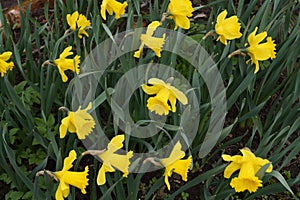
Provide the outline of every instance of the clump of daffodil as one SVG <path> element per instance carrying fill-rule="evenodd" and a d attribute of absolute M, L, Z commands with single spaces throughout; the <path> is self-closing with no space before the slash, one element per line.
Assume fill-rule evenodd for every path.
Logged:
<path fill-rule="evenodd" d="M 160 24 L 160 22 L 156 21 L 154 21 L 149 24 L 147 29 L 146 34 L 141 34 L 140 38 L 141 42 L 141 44 L 139 48 L 139 50 L 134 53 L 134 57 L 139 58 L 140 58 L 140 56 L 143 51 L 144 44 L 145 45 L 147 46 L 155 52 L 156 56 L 161 57 L 161 50 L 164 43 L 165 38 L 165 34 L 164 33 L 162 38 L 152 37 L 154 36 L 152 36 L 154 32 Z"/>
<path fill-rule="evenodd" d="M 80 189 L 83 194 L 86 194 L 86 190 L 85 190 L 88 185 L 88 181 L 89 179 L 87 178 L 89 169 L 87 165 L 85 168 L 85 171 L 81 172 L 69 171 L 73 166 L 73 163 L 77 156 L 76 152 L 72 149 L 69 153 L 69 156 L 64 159 L 64 163 L 63 168 L 61 171 L 51 172 L 47 170 L 41 171 L 37 173 L 37 176 L 45 174 L 43 173 L 45 172 L 56 180 L 59 181 L 59 184 L 56 191 L 55 198 L 57 200 L 62 200 L 67 197 L 70 193 L 70 185 L 71 185 Z"/>
<path fill-rule="evenodd" d="M 236 16 L 232 16 L 228 18 L 226 18 L 227 14 L 227 10 L 223 10 L 217 17 L 217 21 L 215 25 L 215 31 L 219 36 L 217 40 L 220 40 L 223 44 L 227 45 L 227 40 L 231 40 L 240 38 L 243 35 L 240 32 L 241 25 L 240 24 L 238 21 L 238 17 Z"/>
<path fill-rule="evenodd" d="M 115 0 L 103 0 L 101 6 L 101 15 L 104 20 L 106 20 L 106 10 L 110 16 L 111 15 L 114 13 L 115 13 L 115 18 L 118 19 L 120 18 L 120 16 L 125 14 L 125 9 L 128 5 L 128 3 L 126 1 L 122 3 L 119 2 Z"/>
<path fill-rule="evenodd" d="M 110 141 L 106 149 L 104 150 L 89 150 L 83 153 L 83 155 L 89 154 L 97 156 L 101 159 L 103 163 L 99 171 L 97 178 L 97 183 L 98 185 L 102 185 L 106 183 L 106 172 L 115 172 L 115 168 L 123 172 L 123 177 L 127 177 L 129 172 L 130 159 L 133 155 L 133 151 L 129 151 L 126 155 L 122 155 L 115 152 L 123 147 L 123 142 L 126 136 L 122 135 L 117 135 Z"/>
<path fill-rule="evenodd" d="M 7 62 L 10 58 L 12 54 L 12 52 L 8 51 L 6 52 L 2 52 L 4 53 L 0 54 L 0 69 L 1 77 L 3 77 L 5 73 L 6 74 L 8 70 L 12 70 L 13 66 L 14 68 L 14 64 L 11 60 L 11 62 Z"/>
<path fill-rule="evenodd" d="M 59 128 L 60 134 L 60 138 L 64 138 L 66 134 L 67 130 L 71 133 L 76 133 L 79 139 L 85 139 L 86 136 L 90 133 L 91 133 L 95 125 L 95 122 L 93 118 L 88 112 L 92 107 L 92 103 L 89 103 L 87 107 L 85 109 L 81 109 L 81 105 L 77 111 L 73 112 L 69 111 L 68 116 L 62 119 L 62 122 Z"/>
<path fill-rule="evenodd" d="M 165 167 L 164 177 L 166 177 L 164 179 L 167 186 L 168 190 L 170 190 L 170 184 L 168 178 L 171 177 L 172 173 L 174 172 L 180 175 L 183 181 L 187 181 L 187 174 L 192 162 L 192 158 L 191 154 L 187 159 L 181 159 L 185 156 L 185 152 L 181 150 L 181 143 L 178 141 L 175 145 L 168 158 L 166 158 L 160 159 L 160 163 Z"/>
<path fill-rule="evenodd" d="M 183 29 L 189 29 L 190 27 L 190 22 L 188 18 L 188 17 L 192 17 L 194 9 L 193 10 L 192 4 L 190 0 L 170 0 L 170 2 L 168 8 L 168 14 L 169 14 L 171 19 L 173 19 L 175 23 L 175 27 L 174 30 L 175 30 L 179 27 L 181 27 Z"/>
<path fill-rule="evenodd" d="M 143 83 L 142 87 L 143 91 L 149 95 L 155 95 L 154 97 L 150 97 L 147 101 L 147 105 L 148 109 L 152 112 L 154 112 L 159 115 L 168 115 L 170 110 L 173 112 L 176 112 L 176 105 L 177 99 L 184 105 L 188 103 L 188 100 L 185 94 L 173 86 L 172 87 L 170 83 L 165 83 L 164 81 L 157 78 L 152 78 L 148 80 L 148 84 L 150 84 L 153 86 L 149 86 Z M 170 105 L 167 103 L 170 102 Z"/>
<path fill-rule="evenodd" d="M 249 46 L 247 48 L 248 44 L 246 44 L 247 49 L 247 53 L 250 57 L 250 60 L 247 61 L 247 63 L 250 61 L 255 64 L 255 69 L 254 73 L 257 73 L 259 70 L 259 65 L 258 61 L 262 61 L 266 60 L 270 58 L 272 59 L 276 57 L 276 51 L 275 53 L 276 47 L 275 49 L 276 44 L 274 42 L 271 37 L 268 37 L 267 36 L 267 32 L 265 31 L 256 35 L 257 30 L 257 26 L 254 31 L 248 36 L 248 40 Z M 263 43 L 261 43 L 266 37 L 267 37 L 267 41 Z"/>
<path fill-rule="evenodd" d="M 64 71 L 69 70 L 74 71 L 77 75 L 79 72 L 80 56 L 78 55 L 71 59 L 72 58 L 65 58 L 71 55 L 73 55 L 73 52 L 71 52 L 72 48 L 73 47 L 69 46 L 68 47 L 64 49 L 64 51 L 60 54 L 59 58 L 54 61 L 54 63 L 57 67 L 64 83 L 65 82 L 69 79 L 68 78 L 65 74 Z"/>
<path fill-rule="evenodd" d="M 82 14 L 79 14 L 78 11 L 75 11 L 71 16 L 71 14 L 67 14 L 66 18 L 67 20 L 68 25 L 69 25 L 71 30 L 76 30 L 76 24 L 79 29 L 78 32 L 78 36 L 81 40 L 83 34 L 84 35 L 87 37 L 89 36 L 87 32 L 86 33 L 86 28 L 90 26 L 91 24 L 90 20 L 86 20 L 88 19 Z"/>
<path fill-rule="evenodd" d="M 249 149 L 245 148 L 240 150 L 242 154 L 242 156 L 240 155 L 236 155 L 232 156 L 224 154 L 222 156 L 223 160 L 230 162 L 231 162 L 225 169 L 224 173 L 224 177 L 226 178 L 230 178 L 233 173 L 238 170 L 239 170 L 238 178 L 237 176 L 232 179 L 230 184 L 232 188 L 234 188 L 236 192 L 242 192 L 246 190 L 247 190 L 251 193 L 256 192 L 258 188 L 263 186 L 262 184 L 262 180 L 259 179 L 256 175 L 260 168 L 269 163 L 271 162 L 266 159 L 263 159 L 259 157 L 256 157 Z M 266 170 L 266 172 L 271 172 L 273 167 L 271 163 Z"/>

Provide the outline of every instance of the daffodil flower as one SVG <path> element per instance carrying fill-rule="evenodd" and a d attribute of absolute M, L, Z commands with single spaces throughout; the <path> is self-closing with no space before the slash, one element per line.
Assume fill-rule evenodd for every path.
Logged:
<path fill-rule="evenodd" d="M 231 40 L 240 38 L 243 35 L 240 32 L 241 25 L 240 24 L 238 21 L 238 17 L 236 16 L 232 16 L 228 18 L 226 18 L 227 14 L 227 10 L 222 11 L 217 17 L 217 21 L 215 26 L 215 30 L 216 32 L 219 36 L 217 40 L 220 40 L 223 44 L 227 45 L 227 40 Z"/>
<path fill-rule="evenodd" d="M 263 186 L 261 181 L 256 175 L 260 168 L 269 163 L 271 162 L 266 159 L 263 159 L 259 157 L 256 157 L 250 150 L 246 149 L 241 149 L 242 156 L 238 155 L 232 156 L 224 154 L 222 156 L 223 160 L 230 162 L 232 162 L 225 168 L 224 173 L 224 177 L 226 178 L 230 178 L 233 173 L 238 170 L 239 170 L 239 176 L 232 179 L 230 184 L 232 188 L 234 188 L 236 192 L 242 192 L 246 190 L 247 190 L 251 193 L 252 192 L 256 192 L 258 188 Z M 271 172 L 273 167 L 271 163 L 267 168 L 266 172 Z"/>
<path fill-rule="evenodd" d="M 250 57 L 250 60 L 247 61 L 247 63 L 250 61 L 255 64 L 255 69 L 254 73 L 257 73 L 259 70 L 259 65 L 258 61 L 261 61 L 266 60 L 270 58 L 272 59 L 276 57 L 276 51 L 275 53 L 276 47 L 275 49 L 276 44 L 274 42 L 271 37 L 268 37 L 267 36 L 267 32 L 262 32 L 256 35 L 256 34 L 258 27 L 256 27 L 254 31 L 248 36 L 248 39 L 249 47 L 247 47 L 247 53 Z M 263 43 L 259 43 L 262 42 L 265 38 L 267 37 L 267 41 Z"/>
<path fill-rule="evenodd" d="M 143 51 L 144 45 L 148 46 L 151 49 L 155 52 L 156 56 L 161 57 L 161 50 L 164 43 L 165 38 L 165 34 L 164 33 L 162 38 L 152 37 L 154 36 L 152 36 L 154 32 L 160 24 L 160 22 L 156 21 L 154 21 L 149 24 L 147 29 L 146 34 L 141 34 L 140 41 L 141 39 L 141 44 L 139 48 L 139 50 L 134 53 L 134 57 L 139 58 L 140 58 L 140 56 Z"/>
<path fill-rule="evenodd" d="M 153 86 L 148 86 L 144 84 L 142 86 L 143 91 L 147 94 L 150 95 L 155 95 L 154 97 L 150 97 L 147 101 L 147 105 L 148 109 L 152 112 L 154 112 L 159 115 L 168 115 L 170 110 L 173 112 L 176 112 L 176 105 L 177 99 L 184 105 L 188 103 L 188 100 L 185 94 L 173 86 L 172 87 L 170 83 L 165 83 L 165 82 L 157 78 L 152 78 L 148 80 L 148 84 L 150 84 Z M 170 105 L 167 103 L 170 102 Z"/>
<path fill-rule="evenodd" d="M 174 19 L 175 25 L 174 31 L 175 30 L 179 27 L 183 28 L 184 29 L 189 29 L 190 27 L 190 22 L 188 18 L 188 17 L 192 17 L 194 9 L 193 10 L 192 4 L 190 0 L 170 0 L 170 2 L 168 8 L 168 13 L 170 14 L 170 18 L 173 19 Z"/>
<path fill-rule="evenodd" d="M 69 186 L 71 185 L 80 189 L 83 194 L 87 194 L 85 189 L 88 184 L 88 177 L 87 179 L 88 173 L 88 166 L 85 167 L 85 171 L 81 172 L 67 171 L 73 167 L 73 163 L 77 156 L 75 151 L 74 150 L 70 151 L 70 152 L 68 157 L 64 159 L 64 163 L 63 168 L 61 171 L 54 172 L 55 177 L 59 180 L 59 184 L 55 195 L 56 200 L 62 200 L 68 196 L 70 192 L 70 188 Z"/>
<path fill-rule="evenodd" d="M 115 0 L 103 0 L 101 6 L 101 15 L 104 20 L 106 20 L 106 10 L 110 16 L 111 15 L 112 15 L 114 11 L 115 15 L 115 18 L 118 19 L 120 18 L 120 16 L 125 14 L 125 9 L 128 5 L 128 3 L 126 1 L 122 3 L 119 2 Z"/>
<path fill-rule="evenodd" d="M 112 139 L 108 145 L 106 150 L 96 155 L 103 161 L 103 163 L 99 171 L 97 178 L 97 183 L 98 185 L 102 185 L 106 183 L 106 172 L 115 172 L 115 168 L 123 172 L 123 177 L 127 177 L 128 175 L 128 170 L 130 163 L 130 159 L 133 155 L 133 151 L 129 151 L 126 155 L 122 155 L 115 153 L 115 152 L 123 147 L 123 142 L 126 136 L 122 135 L 118 135 L 113 138 Z"/>
<path fill-rule="evenodd" d="M 192 160 L 192 156 L 190 156 L 186 159 L 181 159 L 185 156 L 185 152 L 181 150 L 181 143 L 178 141 L 175 145 L 173 149 L 168 158 L 166 158 L 160 159 L 161 164 L 165 167 L 164 177 L 166 177 L 164 179 L 167 186 L 168 190 L 170 190 L 170 184 L 168 178 L 171 177 L 172 173 L 174 172 L 180 175 L 183 181 L 187 181 L 187 174 L 191 164 Z"/>
<path fill-rule="evenodd" d="M 59 58 L 54 61 L 54 63 L 58 68 L 60 74 L 64 83 L 65 82 L 69 79 L 68 78 L 65 74 L 64 71 L 68 70 L 75 71 L 76 74 L 80 73 L 79 72 L 79 70 L 80 56 L 76 55 L 73 59 L 65 58 L 71 55 L 73 55 L 73 52 L 71 52 L 72 47 L 70 46 L 66 48 L 65 48 L 63 52 L 60 54 Z"/>
<path fill-rule="evenodd" d="M 92 107 L 92 103 L 89 103 L 87 107 L 85 109 L 81 109 L 81 105 L 76 112 L 73 112 L 69 111 L 67 117 L 63 118 L 62 122 L 59 129 L 60 131 L 60 138 L 64 138 L 66 134 L 67 130 L 71 133 L 76 133 L 79 139 L 85 139 L 86 136 L 90 133 L 91 133 L 95 125 L 95 122 L 93 118 L 87 111 L 91 109 Z"/>
<path fill-rule="evenodd" d="M 10 58 L 12 54 L 12 52 L 8 51 L 6 52 L 2 52 L 4 53 L 0 54 L 0 69 L 1 77 L 5 76 L 3 75 L 6 74 L 8 70 L 12 70 L 12 69 L 14 65 L 15 64 L 11 61 L 12 62 L 7 62 Z"/>
<path fill-rule="evenodd" d="M 77 22 L 77 25 L 79 29 L 78 33 L 78 37 L 81 39 L 83 34 L 84 35 L 87 37 L 89 36 L 87 32 L 86 31 L 86 27 L 90 26 L 91 24 L 90 20 L 87 20 L 87 19 L 84 15 L 80 14 Z"/>
<path fill-rule="evenodd" d="M 76 30 L 76 24 L 79 29 L 78 32 L 78 36 L 81 40 L 83 34 L 84 35 L 87 37 L 89 36 L 87 32 L 86 33 L 86 28 L 91 25 L 91 24 L 90 20 L 86 20 L 88 19 L 82 14 L 79 15 L 78 11 L 76 11 L 71 15 L 72 14 L 67 14 L 66 19 L 67 17 L 67 22 L 70 27 L 71 30 Z"/>

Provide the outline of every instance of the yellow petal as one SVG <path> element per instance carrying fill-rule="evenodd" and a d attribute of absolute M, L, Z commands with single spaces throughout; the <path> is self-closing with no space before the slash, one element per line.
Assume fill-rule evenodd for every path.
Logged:
<path fill-rule="evenodd" d="M 66 118 L 63 118 L 62 122 L 59 128 L 60 136 L 60 138 L 64 138 L 67 132 L 67 131 L 69 124 L 69 117 L 64 117 Z"/>
<path fill-rule="evenodd" d="M 182 104 L 186 105 L 188 102 L 188 100 L 185 94 L 176 88 L 172 86 L 170 88 L 173 94 Z"/>
<path fill-rule="evenodd" d="M 12 54 L 12 52 L 8 51 L 6 52 L 2 52 L 4 53 L 0 54 L 0 60 L 6 61 L 9 60 Z"/>
<path fill-rule="evenodd" d="M 70 192 L 69 188 L 65 186 L 65 183 L 62 183 L 60 182 L 58 187 L 56 191 L 55 198 L 57 200 L 64 200 L 64 198 L 68 196 Z"/>
<path fill-rule="evenodd" d="M 118 135 L 113 138 L 112 139 L 109 143 L 108 146 L 108 151 L 112 153 L 122 148 L 123 146 L 123 142 L 125 138 L 125 137 L 124 133 L 123 135 Z"/>
<path fill-rule="evenodd" d="M 233 162 L 231 163 L 225 168 L 224 173 L 224 177 L 228 179 L 229 178 L 230 178 L 232 174 L 236 171 L 240 169 L 240 164 L 236 163 L 237 162 Z"/>
<path fill-rule="evenodd" d="M 68 25 L 69 25 L 71 30 L 76 30 L 76 22 L 78 18 L 79 14 L 78 11 L 76 11 L 71 15 L 69 14 L 68 13 L 66 17 Z"/>
<path fill-rule="evenodd" d="M 181 143 L 178 141 L 173 148 L 168 158 L 166 158 L 160 159 L 161 162 L 165 167 L 172 164 L 174 162 L 184 157 L 185 156 L 185 152 L 181 150 Z"/>
<path fill-rule="evenodd" d="M 69 152 L 69 156 L 64 159 L 64 163 L 62 171 L 66 171 L 73 167 L 73 163 L 77 156 L 76 152 L 74 151 L 76 150 L 72 150 Z"/>
<path fill-rule="evenodd" d="M 225 19 L 227 15 L 227 10 L 222 11 L 217 17 L 217 21 L 216 19 L 218 25 L 218 23 L 223 23 L 223 22 Z"/>
<path fill-rule="evenodd" d="M 154 85 L 152 86 L 148 86 L 144 84 L 142 86 L 143 91 L 147 94 L 150 95 L 157 94 L 161 88 L 162 87 L 158 87 Z"/>
<path fill-rule="evenodd" d="M 166 85 L 166 84 L 163 80 L 156 78 L 150 78 L 148 81 L 149 84 L 156 85 L 161 85 L 165 87 Z"/>
<path fill-rule="evenodd" d="M 98 173 L 97 178 L 97 184 L 100 185 L 104 185 L 106 182 L 106 177 L 105 173 L 108 172 L 114 172 L 115 170 L 110 166 L 109 166 L 104 163 L 103 163 Z"/>
<path fill-rule="evenodd" d="M 106 20 L 106 16 L 107 2 L 109 0 L 103 0 L 101 6 L 101 12 L 100 10 L 102 18 L 105 20 Z"/>
<path fill-rule="evenodd" d="M 160 22 L 158 21 L 154 21 L 152 22 L 147 26 L 147 30 L 145 35 L 148 36 L 152 36 L 154 32 L 157 28 L 159 25 L 160 27 Z"/>

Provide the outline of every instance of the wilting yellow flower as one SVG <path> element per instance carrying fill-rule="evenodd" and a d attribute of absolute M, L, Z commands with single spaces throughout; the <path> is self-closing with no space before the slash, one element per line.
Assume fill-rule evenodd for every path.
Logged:
<path fill-rule="evenodd" d="M 276 44 L 274 42 L 271 37 L 268 37 L 267 36 L 267 32 L 263 32 L 256 35 L 257 30 L 258 28 L 256 27 L 254 31 L 248 36 L 249 47 L 247 47 L 247 52 L 250 57 L 250 60 L 247 61 L 247 63 L 250 61 L 255 64 L 255 69 L 254 73 L 257 73 L 259 70 L 259 65 L 258 61 L 261 61 L 266 60 L 270 58 L 272 59 L 276 57 L 276 51 L 275 53 L 276 47 L 275 49 Z M 267 37 L 267 41 L 264 43 L 258 44 L 263 41 L 263 40 Z"/>
<path fill-rule="evenodd" d="M 226 45 L 227 44 L 227 40 L 231 40 L 239 38 L 242 36 L 242 32 L 241 34 L 240 31 L 241 26 L 239 22 L 238 24 L 238 17 L 236 16 L 232 16 L 226 19 L 225 19 L 227 15 L 227 10 L 225 10 L 219 14 L 217 18 L 217 22 L 215 26 L 215 30 L 216 32 L 219 36 L 217 40 L 219 40 L 224 44 Z"/>
<path fill-rule="evenodd" d="M 66 134 L 67 130 L 71 133 L 76 133 L 79 139 L 83 139 L 90 133 L 91 133 L 95 125 L 95 122 L 93 118 L 87 111 L 91 109 L 92 107 L 92 103 L 89 103 L 87 107 L 86 108 L 81 110 L 81 105 L 76 112 L 73 112 L 69 111 L 67 117 L 63 118 L 62 122 L 59 129 L 60 129 L 60 138 L 64 138 Z"/>
<path fill-rule="evenodd" d="M 173 172 L 174 172 L 180 175 L 181 176 L 183 181 L 187 181 L 187 174 L 191 164 L 192 160 L 192 156 L 190 156 L 186 159 L 180 159 L 183 158 L 185 156 L 185 152 L 181 150 L 181 143 L 178 141 L 175 145 L 169 157 L 167 158 L 160 159 L 161 164 L 165 167 L 165 171 L 164 174 L 165 178 L 165 182 L 168 188 L 169 191 L 170 189 L 170 184 L 168 178 L 169 176 L 170 178 Z"/>
<path fill-rule="evenodd" d="M 85 29 L 89 26 L 91 25 L 91 24 L 90 20 L 86 20 L 88 19 L 82 14 L 79 15 L 78 11 L 75 11 L 72 15 L 68 14 L 67 13 L 66 19 L 67 17 L 67 22 L 70 27 L 71 30 L 76 30 L 76 23 L 79 29 L 78 32 L 78 36 L 81 40 L 83 34 L 87 37 L 89 36 Z"/>
<path fill-rule="evenodd" d="M 75 29 L 76 31 L 76 23 L 78 19 L 79 14 L 78 11 L 76 11 L 71 15 L 72 14 L 67 14 L 66 18 L 67 20 L 67 22 L 70 27 L 70 29 L 74 31 Z"/>
<path fill-rule="evenodd" d="M 103 0 L 101 6 L 101 15 L 104 20 L 106 20 L 106 11 L 111 15 L 112 15 L 114 11 L 115 15 L 115 18 L 118 19 L 119 19 L 121 15 L 125 14 L 125 9 L 128 5 L 128 3 L 126 1 L 122 3 L 119 2 L 115 0 Z"/>
<path fill-rule="evenodd" d="M 106 150 L 102 153 L 98 154 L 99 158 L 103 161 L 103 163 L 99 171 L 97 178 L 97 183 L 98 185 L 102 185 L 106 183 L 106 177 L 105 173 L 108 172 L 114 172 L 116 168 L 121 171 L 123 172 L 123 177 L 127 177 L 128 175 L 128 170 L 130 163 L 130 159 L 133 155 L 133 151 L 129 151 L 126 155 L 122 155 L 115 153 L 115 152 L 123 147 L 123 142 L 126 136 L 122 135 L 118 135 L 113 138 L 112 139 L 108 145 L 107 150 Z"/>
<path fill-rule="evenodd" d="M 65 74 L 64 71 L 68 70 L 75 71 L 77 75 L 79 72 L 79 70 L 80 56 L 77 55 L 72 59 L 65 58 L 68 56 L 73 55 L 73 52 L 70 52 L 72 48 L 70 45 L 69 47 L 65 48 L 63 52 L 60 54 L 59 58 L 54 61 L 54 63 L 58 68 L 60 74 L 64 83 L 65 82 L 69 79 L 68 78 Z"/>
<path fill-rule="evenodd" d="M 192 17 L 192 14 L 194 10 L 192 6 L 192 4 L 190 0 L 170 0 L 170 2 L 168 8 L 168 12 L 171 16 L 169 17 L 172 19 L 174 19 L 175 25 L 174 31 L 175 30 L 179 27 L 178 26 L 184 29 L 189 29 L 190 27 L 190 22 L 188 18 L 188 17 Z"/>
<path fill-rule="evenodd" d="M 68 157 L 64 159 L 64 163 L 62 171 L 58 171 L 53 173 L 59 181 L 59 185 L 56 192 L 55 196 L 56 200 L 62 200 L 68 196 L 70 192 L 69 184 L 80 189 L 83 194 L 87 194 L 85 189 L 88 184 L 88 177 L 87 179 L 88 173 L 88 166 L 85 167 L 85 171 L 81 172 L 68 171 L 69 169 L 73 167 L 73 163 L 77 156 L 75 151 L 74 150 L 70 151 L 70 152 Z"/>
<path fill-rule="evenodd" d="M 231 156 L 224 154 L 222 156 L 223 160 L 227 161 L 231 161 L 231 163 L 225 168 L 224 173 L 224 177 L 226 178 L 230 178 L 230 177 L 235 171 L 240 170 L 239 173 L 238 177 L 236 177 L 232 179 L 230 184 L 232 188 L 234 188 L 236 192 L 242 192 L 246 190 L 247 190 L 251 193 L 252 192 L 256 192 L 258 188 L 258 187 L 262 187 L 262 182 L 256 175 L 256 174 L 262 166 L 266 165 L 266 164 L 270 163 L 267 159 L 263 159 L 259 157 L 256 157 L 250 150 L 244 149 L 239 150 L 242 152 L 243 156 L 239 155 Z M 271 172 L 273 167 L 271 163 L 265 172 Z"/>
<path fill-rule="evenodd" d="M 80 14 L 77 22 L 77 25 L 79 29 L 78 33 L 78 37 L 81 39 L 82 38 L 82 34 L 83 34 L 87 37 L 89 36 L 85 29 L 87 29 L 85 28 L 91 25 L 91 24 L 90 20 L 87 20 L 87 19 L 84 15 Z"/>
<path fill-rule="evenodd" d="M 10 58 L 12 54 L 12 52 L 8 51 L 6 52 L 2 52 L 4 53 L 0 54 L 0 69 L 1 77 L 3 77 L 5 73 L 7 73 L 8 70 L 12 70 L 12 69 L 14 65 L 15 64 L 11 61 L 12 62 L 7 62 Z"/>
<path fill-rule="evenodd" d="M 141 34 L 140 40 L 141 38 L 141 44 L 139 48 L 139 50 L 134 53 L 134 57 L 139 58 L 140 58 L 140 56 L 143 51 L 144 44 L 150 48 L 155 52 L 156 56 L 161 57 L 161 50 L 164 43 L 165 38 L 165 34 L 164 33 L 162 38 L 152 37 L 153 34 L 156 29 L 160 24 L 160 22 L 156 21 L 154 21 L 149 24 L 147 29 L 146 34 Z"/>
<path fill-rule="evenodd" d="M 157 96 L 151 97 L 147 100 L 147 106 L 150 111 L 160 115 L 168 115 L 169 111 L 176 112 L 176 103 L 177 99 L 184 105 L 188 103 L 188 100 L 185 94 L 173 86 L 172 87 L 170 83 L 165 83 L 165 82 L 157 78 L 152 78 L 148 80 L 148 84 L 150 84 L 153 86 L 148 86 L 144 84 L 142 86 L 143 91 L 149 95 L 153 95 L 155 94 Z M 170 102 L 171 107 L 169 106 L 168 101 Z"/>

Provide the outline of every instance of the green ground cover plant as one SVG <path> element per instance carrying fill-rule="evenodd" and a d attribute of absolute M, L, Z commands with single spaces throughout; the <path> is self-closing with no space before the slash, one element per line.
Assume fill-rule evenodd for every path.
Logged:
<path fill-rule="evenodd" d="M 285 0 L 252 1 L 240 0 L 193 1 L 187 0 L 154 1 L 74 0 L 55 0 L 52 10 L 47 2 L 38 14 L 33 14 L 29 6 L 20 16 L 20 29 L 8 22 L 4 9 L 0 6 L 1 35 L 0 40 L 0 167 L 1 199 L 204 199 L 300 199 L 299 157 L 300 153 L 300 47 L 300 2 L 295 0 Z M 141 131 L 137 127 L 144 131 L 148 127 L 157 132 L 153 134 Z"/>

